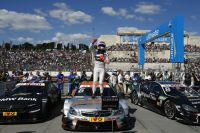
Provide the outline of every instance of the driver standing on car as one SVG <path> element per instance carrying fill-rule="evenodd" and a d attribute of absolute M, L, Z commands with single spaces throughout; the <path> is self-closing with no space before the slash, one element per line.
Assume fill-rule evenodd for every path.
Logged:
<path fill-rule="evenodd" d="M 109 63 L 109 59 L 108 54 L 106 51 L 106 46 L 105 42 L 101 41 L 97 43 L 97 48 L 95 44 L 95 43 L 97 40 L 98 39 L 93 39 L 91 44 L 90 45 L 90 49 L 93 53 L 94 58 L 93 62 L 94 60 L 94 65 L 93 78 L 93 82 L 92 95 L 93 99 L 95 97 L 96 87 L 97 81 L 99 77 L 99 81 L 100 93 L 102 97 L 103 95 L 103 82 L 105 71 L 105 63 Z"/>

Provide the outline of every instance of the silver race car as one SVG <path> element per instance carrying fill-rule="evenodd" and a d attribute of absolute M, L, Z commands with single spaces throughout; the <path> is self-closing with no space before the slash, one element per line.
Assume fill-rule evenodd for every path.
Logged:
<path fill-rule="evenodd" d="M 125 129 L 129 127 L 129 109 L 128 104 L 126 100 L 118 97 L 115 92 L 108 84 L 109 83 L 104 83 L 103 97 L 117 97 L 119 102 L 118 103 L 118 109 L 116 110 L 103 110 L 102 107 L 102 98 L 100 94 L 99 86 L 97 85 L 96 97 L 94 98 L 91 97 L 92 93 L 92 84 L 94 84 L 90 81 L 85 81 L 83 82 L 82 82 L 79 88 L 74 92 L 74 96 L 71 98 L 66 98 L 64 104 L 62 121 L 62 125 L 63 129 L 68 130 L 103 130 L 120 129 Z"/>

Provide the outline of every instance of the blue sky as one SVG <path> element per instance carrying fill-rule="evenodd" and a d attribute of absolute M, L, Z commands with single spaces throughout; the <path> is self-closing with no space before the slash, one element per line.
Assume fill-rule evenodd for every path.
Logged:
<path fill-rule="evenodd" d="M 0 0 L 0 43 L 12 40 L 11 41 L 15 43 L 21 43 L 27 41 L 34 43 L 53 41 L 60 42 L 72 42 L 79 43 L 81 42 L 88 43 L 93 36 L 98 37 L 103 34 L 116 34 L 118 28 L 135 29 L 152 30 L 161 24 L 168 21 L 172 18 L 178 15 L 184 16 L 185 20 L 185 30 L 191 34 L 189 35 L 200 35 L 200 6 L 200 1 L 198 0 L 143 0 L 145 1 L 138 0 Z"/>

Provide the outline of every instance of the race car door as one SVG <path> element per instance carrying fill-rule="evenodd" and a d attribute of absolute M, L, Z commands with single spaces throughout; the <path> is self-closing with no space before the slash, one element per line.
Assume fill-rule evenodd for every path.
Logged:
<path fill-rule="evenodd" d="M 150 95 L 150 103 L 155 107 L 159 106 L 158 101 L 159 103 L 158 97 L 159 99 L 159 96 L 163 95 L 162 88 L 160 85 L 160 84 L 153 82 L 152 82 L 150 86 L 151 90 Z"/>
<path fill-rule="evenodd" d="M 140 90 L 141 96 L 142 94 L 141 100 L 143 104 L 148 105 L 149 103 L 150 93 L 149 82 L 148 82 L 146 83 L 145 83 L 141 85 L 140 86 Z"/>

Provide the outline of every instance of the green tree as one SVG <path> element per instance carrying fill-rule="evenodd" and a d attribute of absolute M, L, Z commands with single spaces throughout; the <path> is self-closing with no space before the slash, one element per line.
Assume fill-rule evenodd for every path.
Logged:
<path fill-rule="evenodd" d="M 33 50 L 34 49 L 34 45 L 28 42 L 24 42 L 26 43 L 22 44 L 22 48 L 28 50 Z"/>
<path fill-rule="evenodd" d="M 4 47 L 6 50 L 10 50 L 11 48 L 11 43 L 6 42 L 5 44 L 4 42 Z"/>
<path fill-rule="evenodd" d="M 57 50 L 62 50 L 62 45 L 64 44 L 60 43 L 58 44 L 57 45 Z"/>

